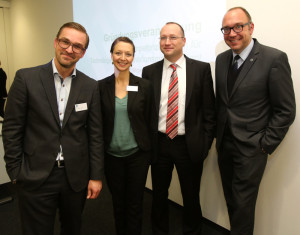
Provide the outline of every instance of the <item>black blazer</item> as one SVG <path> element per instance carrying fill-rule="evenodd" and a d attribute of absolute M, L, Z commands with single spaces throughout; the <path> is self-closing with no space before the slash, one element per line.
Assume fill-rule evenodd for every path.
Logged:
<path fill-rule="evenodd" d="M 78 191 L 82 190 L 87 187 L 89 179 L 98 180 L 102 179 L 104 155 L 103 151 L 102 128 L 99 93 L 98 89 L 97 82 L 77 70 L 76 75 L 73 79 L 66 108 L 62 128 L 60 125 L 56 94 L 53 74 L 52 63 L 50 63 L 32 68 L 22 69 L 17 72 L 9 93 L 7 102 L 6 111 L 2 132 L 4 145 L 6 166 L 8 174 L 12 180 L 15 179 L 28 189 L 34 189 L 41 185 L 47 178 L 51 172 L 55 163 L 60 146 L 62 145 L 65 163 L 65 169 L 68 179 L 73 190 Z M 80 104 L 87 103 L 87 109 L 82 111 L 75 111 L 75 104 Z"/>
<path fill-rule="evenodd" d="M 228 50 L 218 56 L 216 60 L 216 93 L 217 115 L 217 148 L 219 149 L 221 145 L 225 126 L 227 124 L 236 140 L 240 143 L 239 150 L 243 152 L 246 156 L 253 156 L 256 152 L 261 151 L 261 146 L 270 154 L 275 150 L 282 140 L 287 132 L 295 117 L 295 99 L 291 75 L 291 71 L 286 54 L 276 49 L 259 44 L 255 38 L 255 43 L 253 48 L 245 62 L 241 70 L 233 87 L 231 95 L 228 97 L 227 88 L 227 77 L 229 66 L 232 56 L 232 51 Z"/>
<path fill-rule="evenodd" d="M 210 66 L 209 64 L 186 57 L 186 93 L 185 116 L 185 133 L 188 150 L 192 161 L 196 162 L 203 161 L 206 157 L 210 148 L 214 138 L 215 122 L 215 98 L 213 88 L 213 84 Z M 158 125 L 161 89 L 161 85 L 163 69 L 163 60 L 160 61 L 143 68 L 142 77 L 147 79 L 151 82 L 154 89 L 154 108 L 152 112 L 152 124 L 154 155 L 154 161 L 157 157 L 158 149 Z"/>
<path fill-rule="evenodd" d="M 129 85 L 138 87 L 138 92 L 128 91 L 128 103 L 127 107 L 128 115 L 133 132 L 137 143 L 140 149 L 144 151 L 148 151 L 151 149 L 150 130 L 150 114 L 152 102 L 152 93 L 151 86 L 149 82 L 134 75 L 130 73 Z M 115 75 L 114 74 L 104 79 L 99 81 L 99 87 L 101 99 L 102 114 L 103 124 L 105 150 L 107 150 L 111 142 L 112 137 L 114 128 L 115 104 Z"/>

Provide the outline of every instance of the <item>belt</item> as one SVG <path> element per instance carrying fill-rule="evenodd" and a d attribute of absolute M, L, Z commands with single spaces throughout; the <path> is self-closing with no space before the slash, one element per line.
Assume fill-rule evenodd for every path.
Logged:
<path fill-rule="evenodd" d="M 168 138 L 170 137 L 166 134 L 161 132 L 158 132 L 158 136 L 165 138 L 169 140 L 171 140 L 184 139 L 185 137 L 185 135 L 178 135 L 173 138 L 174 139 Z"/>
<path fill-rule="evenodd" d="M 57 166 L 59 168 L 64 168 L 65 166 L 64 160 L 58 160 L 55 162 L 55 166 Z"/>

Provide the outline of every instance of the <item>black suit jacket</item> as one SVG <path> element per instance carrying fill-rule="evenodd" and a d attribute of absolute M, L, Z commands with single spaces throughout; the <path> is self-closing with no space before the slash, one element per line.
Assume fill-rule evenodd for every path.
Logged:
<path fill-rule="evenodd" d="M 6 98 L 7 97 L 6 82 L 7 78 L 6 74 L 2 68 L 0 68 L 0 99 Z"/>
<path fill-rule="evenodd" d="M 295 117 L 295 99 L 291 74 L 291 70 L 288 61 L 287 55 L 281 51 L 260 44 L 254 39 L 255 43 L 253 48 L 242 68 L 233 87 L 230 97 L 227 92 L 227 77 L 229 66 L 232 56 L 232 51 L 229 50 L 219 55 L 216 60 L 216 93 L 217 115 L 217 148 L 219 149 L 223 139 L 225 125 L 227 124 L 236 140 L 240 150 L 247 156 L 252 156 L 257 152 L 261 150 L 261 146 L 270 154 L 275 150 L 282 140 L 287 132 Z"/>
<path fill-rule="evenodd" d="M 211 146 L 214 137 L 215 123 L 215 98 L 213 89 L 213 85 L 210 66 L 209 64 L 186 57 L 186 93 L 185 116 L 185 135 L 189 154 L 193 162 L 199 162 L 205 159 Z M 158 148 L 158 123 L 160 102 L 161 90 L 161 85 L 163 69 L 163 60 L 160 61 L 143 68 L 142 77 L 150 80 L 154 89 L 154 108 L 152 114 L 152 127 L 154 147 L 154 158 L 157 158 Z"/>
<path fill-rule="evenodd" d="M 55 87 L 52 66 L 51 62 L 47 64 L 32 68 L 22 69 L 17 72 L 9 93 L 7 102 L 6 113 L 2 129 L 7 172 L 11 179 L 15 179 L 28 189 L 34 189 L 41 185 L 48 177 L 55 163 L 60 146 L 62 145 L 65 163 L 65 170 L 71 186 L 75 191 L 80 191 L 86 187 L 90 179 L 98 180 L 102 179 L 103 171 L 103 151 L 102 128 L 99 93 L 98 89 L 97 82 L 77 70 L 75 79 L 73 78 L 62 127 L 60 125 Z M 87 103 L 87 110 L 75 112 L 75 104 Z"/>
<path fill-rule="evenodd" d="M 151 149 L 150 128 L 150 114 L 152 102 L 152 91 L 151 86 L 149 82 L 134 75 L 130 73 L 129 85 L 138 87 L 138 92 L 128 91 L 128 102 L 127 107 L 128 115 L 133 132 L 137 143 L 140 149 L 144 151 L 148 151 Z M 104 124 L 103 128 L 104 132 L 104 136 L 105 150 L 107 150 L 111 142 L 112 137 L 114 128 L 115 106 L 115 75 L 114 74 L 104 79 L 99 81 L 99 87 L 101 99 L 102 115 Z"/>

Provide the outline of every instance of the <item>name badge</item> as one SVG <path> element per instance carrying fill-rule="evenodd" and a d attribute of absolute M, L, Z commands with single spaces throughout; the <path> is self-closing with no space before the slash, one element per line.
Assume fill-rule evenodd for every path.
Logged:
<path fill-rule="evenodd" d="M 127 91 L 139 92 L 138 91 L 138 86 L 132 86 L 128 85 L 127 87 Z"/>
<path fill-rule="evenodd" d="M 75 104 L 75 110 L 76 112 L 83 111 L 89 109 L 87 107 L 87 103 L 83 103 L 79 104 Z"/>

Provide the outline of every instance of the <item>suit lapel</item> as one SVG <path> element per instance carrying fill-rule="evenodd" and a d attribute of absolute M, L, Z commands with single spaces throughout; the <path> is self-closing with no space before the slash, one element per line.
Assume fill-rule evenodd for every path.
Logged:
<path fill-rule="evenodd" d="M 72 80 L 70 92 L 68 99 L 67 105 L 65 111 L 62 128 L 63 129 L 67 122 L 73 109 L 75 108 L 75 104 L 78 96 L 80 92 L 82 81 L 82 79 L 78 73 L 77 73 L 76 77 L 72 78 Z"/>
<path fill-rule="evenodd" d="M 254 64 L 258 56 L 259 52 L 258 47 L 259 47 L 259 43 L 256 41 L 252 50 L 244 63 L 242 70 L 241 70 L 233 87 L 230 98 L 231 98 L 236 91 L 238 87 L 241 83 L 246 77 L 247 74 L 251 68 Z"/>
<path fill-rule="evenodd" d="M 229 99 L 228 90 L 228 75 L 229 69 L 231 65 L 232 59 L 231 60 L 232 55 L 232 51 L 230 50 L 229 49 L 225 59 L 220 66 L 224 68 L 223 73 L 224 74 L 220 76 L 225 78 L 227 79 L 223 79 L 219 82 L 225 83 L 220 87 L 223 87 L 224 91 L 223 91 L 226 96 L 227 101 Z"/>
<path fill-rule="evenodd" d="M 136 97 L 139 91 L 137 92 L 129 92 L 128 90 L 128 102 L 127 106 L 128 104 L 127 110 L 131 110 L 129 109 L 131 108 L 133 104 L 136 99 Z M 138 86 L 138 82 L 139 84 L 137 77 L 136 77 L 131 73 L 130 72 L 130 76 L 129 85 L 132 86 Z"/>
<path fill-rule="evenodd" d="M 196 76 L 195 71 L 192 60 L 185 56 L 186 58 L 186 102 L 185 107 L 187 107 L 189 103 L 193 89 L 193 84 L 195 84 L 195 80 Z"/>
<path fill-rule="evenodd" d="M 163 70 L 163 60 L 156 65 L 156 68 L 153 75 L 153 79 L 154 95 L 155 105 L 157 113 L 159 113 L 160 100 L 161 94 L 161 86 Z"/>
<path fill-rule="evenodd" d="M 106 83 L 107 83 L 107 88 L 108 88 L 107 90 L 108 98 L 111 103 L 111 106 L 114 108 L 111 110 L 115 111 L 115 76 L 113 73 L 109 78 Z M 114 117 L 114 114 L 113 115 Z"/>
<path fill-rule="evenodd" d="M 52 63 L 51 62 L 46 65 L 40 74 L 40 78 L 46 94 L 53 113 L 55 119 L 58 125 L 60 125 L 59 116 L 58 112 L 57 99 L 55 87 L 54 78 L 53 74 Z"/>

